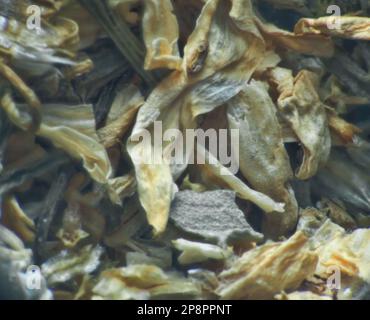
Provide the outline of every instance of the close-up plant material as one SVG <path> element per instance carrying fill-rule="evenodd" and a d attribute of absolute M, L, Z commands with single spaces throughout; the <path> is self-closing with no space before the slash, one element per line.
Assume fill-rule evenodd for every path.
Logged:
<path fill-rule="evenodd" d="M 0 300 L 167 300 L 180 299 L 211 300 L 223 299 L 302 300 L 370 300 L 370 1 L 270 0 L 0 0 Z"/>

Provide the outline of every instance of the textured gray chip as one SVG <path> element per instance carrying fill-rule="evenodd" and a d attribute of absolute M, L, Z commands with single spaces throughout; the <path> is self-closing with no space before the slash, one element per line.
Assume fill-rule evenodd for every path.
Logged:
<path fill-rule="evenodd" d="M 176 226 L 184 231 L 201 237 L 209 241 L 216 242 L 223 244 L 231 244 L 240 241 L 262 241 L 263 235 L 253 230 L 246 220 L 243 213 L 238 207 L 235 202 L 235 194 L 233 191 L 223 190 L 211 191 L 199 193 L 193 191 L 188 190 L 177 193 L 172 204 L 170 216 L 171 220 Z"/>

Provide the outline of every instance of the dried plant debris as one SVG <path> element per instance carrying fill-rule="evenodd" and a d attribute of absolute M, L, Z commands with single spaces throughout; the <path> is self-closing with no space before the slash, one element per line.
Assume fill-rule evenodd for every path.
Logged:
<path fill-rule="evenodd" d="M 347 235 L 343 229 L 329 220 L 319 228 L 312 238 L 312 245 L 320 260 L 314 273 L 325 279 L 330 277 L 333 270 L 339 270 L 342 277 L 341 282 L 341 290 L 338 291 L 338 297 L 341 299 L 368 299 L 370 294 L 370 264 L 369 255 L 370 249 L 369 245 L 370 233 L 369 229 L 358 229 Z"/>
<path fill-rule="evenodd" d="M 178 259 L 179 263 L 184 265 L 202 262 L 209 260 L 207 259 L 220 260 L 225 260 L 232 255 L 232 250 L 228 249 L 223 249 L 218 246 L 206 243 L 201 243 L 190 241 L 183 239 L 178 239 L 172 242 L 176 249 L 182 252 Z"/>
<path fill-rule="evenodd" d="M 92 245 L 88 245 L 75 252 L 62 250 L 58 255 L 51 258 L 42 264 L 42 272 L 46 277 L 48 281 L 51 285 L 58 283 L 64 283 L 79 275 L 88 274 L 96 270 L 100 263 L 100 257 L 103 251 L 101 247 L 97 246 L 93 249 Z"/>
<path fill-rule="evenodd" d="M 293 290 L 299 287 L 302 281 L 313 274 L 317 263 L 317 257 L 315 253 L 311 252 L 307 246 L 308 239 L 299 231 L 289 239 L 281 243 L 268 243 L 248 251 L 232 263 L 231 267 L 221 272 L 219 276 L 221 282 L 216 292 L 224 299 L 246 298 L 253 299 L 268 299 L 278 292 L 285 290 Z"/>
<path fill-rule="evenodd" d="M 296 226 L 298 206 L 292 190 L 289 183 L 293 175 L 289 161 L 289 157 L 284 147 L 282 131 L 278 121 L 276 108 L 268 93 L 268 87 L 266 84 L 252 80 L 250 84 L 237 96 L 229 102 L 227 114 L 229 122 L 230 128 L 239 130 L 241 148 L 239 157 L 240 161 L 240 169 L 244 176 L 255 189 L 268 195 L 273 199 L 285 203 L 285 210 L 283 213 L 273 212 L 266 215 L 265 231 L 271 234 L 283 234 L 293 229 Z"/>
<path fill-rule="evenodd" d="M 32 251 L 25 248 L 22 242 L 13 232 L 1 225 L 0 226 L 0 299 L 14 299 L 18 300 L 33 299 L 51 299 L 52 295 L 51 291 L 47 289 L 47 284 L 43 276 L 40 275 L 38 287 L 32 288 L 28 288 L 29 279 L 26 277 L 30 275 L 30 266 L 32 266 Z"/>
<path fill-rule="evenodd" d="M 177 227 L 186 232 L 220 244 L 229 244 L 236 243 L 241 240 L 248 241 L 259 241 L 263 239 L 263 235 L 253 230 L 246 220 L 243 213 L 237 206 L 235 202 L 235 193 L 231 191 L 208 191 L 200 193 L 190 191 L 181 191 L 177 193 L 172 204 L 170 218 Z"/>
<path fill-rule="evenodd" d="M 197 284 L 188 279 L 183 278 L 180 274 L 166 274 L 158 267 L 151 265 L 133 265 L 128 267 L 115 269 L 106 269 L 101 275 L 92 291 L 93 299 L 139 299 L 182 298 L 195 298 L 200 293 L 200 289 Z"/>
<path fill-rule="evenodd" d="M 335 8 L 326 0 L 103 0 L 62 1 L 58 0 L 0 0 L 0 299 L 257 299 L 304 300 L 370 299 L 370 175 L 370 1 L 336 1 Z M 340 15 L 330 15 L 328 9 L 340 11 Z"/>

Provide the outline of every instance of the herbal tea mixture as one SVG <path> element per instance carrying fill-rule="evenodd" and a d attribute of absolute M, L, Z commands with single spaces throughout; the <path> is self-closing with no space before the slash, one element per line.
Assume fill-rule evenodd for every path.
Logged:
<path fill-rule="evenodd" d="M 0 299 L 191 299 L 370 299 L 370 1 L 273 0 L 0 0 Z"/>

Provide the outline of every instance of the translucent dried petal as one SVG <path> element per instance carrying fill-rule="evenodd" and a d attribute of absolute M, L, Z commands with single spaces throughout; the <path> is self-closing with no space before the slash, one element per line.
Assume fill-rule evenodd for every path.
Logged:
<path fill-rule="evenodd" d="M 183 278 L 176 274 L 167 275 L 158 267 L 150 265 L 133 265 L 124 268 L 105 270 L 100 277 L 98 283 L 92 291 L 96 294 L 95 298 L 102 299 L 139 299 L 158 298 L 165 298 L 169 299 L 179 297 L 193 297 L 200 293 L 199 288 L 189 280 Z"/>
<path fill-rule="evenodd" d="M 100 257 L 103 252 L 103 248 L 99 246 L 93 247 L 92 245 L 88 245 L 77 251 L 63 250 L 57 255 L 44 262 L 41 267 L 42 273 L 47 279 L 48 285 L 54 285 L 59 283 L 63 283 L 79 275 L 82 275 L 93 272 L 100 265 Z"/>
<path fill-rule="evenodd" d="M 172 12 L 173 10 L 172 4 L 170 0 L 148 0 L 144 2 L 144 13 L 142 21 L 143 25 L 143 32 L 147 50 L 144 68 L 148 70 L 159 68 L 177 69 L 181 69 L 182 59 L 180 58 L 177 41 L 179 34 L 179 30 L 176 18 Z"/>
<path fill-rule="evenodd" d="M 283 242 L 269 243 L 251 250 L 244 254 L 234 262 L 230 269 L 225 270 L 218 275 L 221 283 L 215 292 L 223 299 L 270 299 L 276 294 L 284 290 L 294 290 L 302 283 L 304 279 L 314 273 L 318 259 L 316 255 L 308 249 L 307 244 L 308 239 L 301 232 L 297 232 L 294 236 Z"/>
<path fill-rule="evenodd" d="M 322 17 L 315 19 L 304 18 L 299 21 L 296 25 L 294 31 L 297 34 L 320 34 L 327 35 L 335 37 L 340 37 L 349 39 L 364 40 L 370 40 L 370 18 L 366 17 L 340 16 L 333 17 Z"/>
<path fill-rule="evenodd" d="M 274 82 L 280 95 L 278 99 L 278 107 L 281 115 L 293 130 L 302 144 L 304 149 L 304 155 L 302 163 L 296 175 L 300 179 L 306 180 L 316 174 L 317 170 L 326 162 L 330 154 L 331 140 L 325 106 L 321 101 L 317 92 L 318 80 L 317 74 L 302 69 L 294 79 L 291 71 L 287 69 L 276 68 L 271 71 L 272 82 Z"/>
<path fill-rule="evenodd" d="M 95 128 L 95 121 L 91 105 L 76 105 L 72 106 L 49 104 L 51 105 L 44 105 L 43 112 L 43 122 L 38 130 L 37 135 L 51 140 L 55 146 L 60 148 L 73 157 L 82 160 L 85 168 L 93 179 L 101 183 L 106 184 L 111 176 L 112 170 L 107 153 L 103 146 L 99 143 Z M 26 117 L 25 113 L 19 113 L 15 108 L 6 110 L 14 123 L 21 128 L 24 128 Z M 18 107 L 24 110 L 25 106 L 20 104 Z"/>
<path fill-rule="evenodd" d="M 267 23 L 263 22 L 259 19 L 255 18 L 257 24 L 263 35 L 278 47 L 281 47 L 301 53 L 323 57 L 329 57 L 333 56 L 334 52 L 334 44 L 330 37 L 324 35 L 318 34 L 299 34 L 287 31 L 279 28 L 274 25 Z"/>

